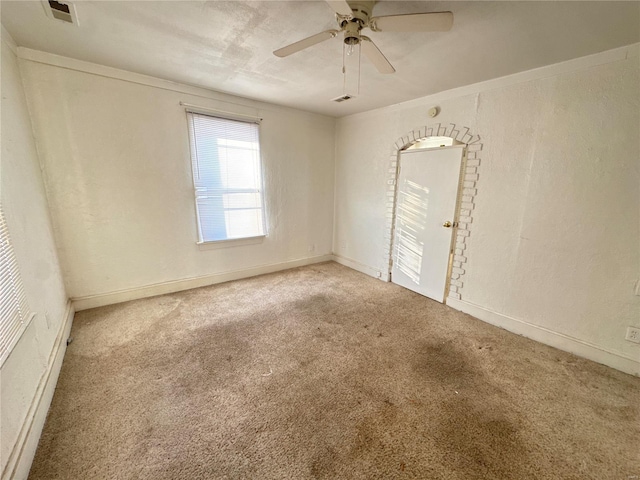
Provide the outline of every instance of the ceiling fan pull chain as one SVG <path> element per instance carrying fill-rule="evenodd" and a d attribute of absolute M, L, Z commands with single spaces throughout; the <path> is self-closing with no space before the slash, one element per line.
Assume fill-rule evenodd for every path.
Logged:
<path fill-rule="evenodd" d="M 361 42 L 359 42 L 358 47 L 358 71 L 357 90 L 356 95 L 360 95 L 360 89 L 361 69 L 361 65 L 362 47 Z"/>
<path fill-rule="evenodd" d="M 342 67 L 343 87 L 343 95 L 346 95 L 347 93 L 346 89 L 347 85 L 346 78 L 346 68 L 345 49 L 343 44 L 342 53 L 343 51 L 342 60 Z"/>

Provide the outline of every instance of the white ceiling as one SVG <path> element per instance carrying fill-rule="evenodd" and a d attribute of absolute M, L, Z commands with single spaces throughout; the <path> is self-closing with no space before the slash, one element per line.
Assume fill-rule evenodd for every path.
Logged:
<path fill-rule="evenodd" d="M 1 1 L 1 21 L 18 45 L 100 64 L 329 115 L 341 116 L 392 104 L 438 92 L 634 43 L 640 42 L 640 1 L 501 2 L 487 1 L 465 2 L 427 2 L 381 1 L 374 7 L 374 15 L 445 11 L 454 12 L 454 29 L 443 33 L 375 33 L 365 30 L 396 68 L 396 74 L 382 75 L 363 57 L 362 62 L 360 96 L 340 104 L 329 101 L 342 93 L 342 43 L 338 37 L 286 58 L 274 57 L 272 51 L 302 38 L 336 26 L 333 12 L 324 1 L 105 1 L 101 2 L 75 1 L 80 26 L 73 26 L 48 18 L 40 1 Z"/>

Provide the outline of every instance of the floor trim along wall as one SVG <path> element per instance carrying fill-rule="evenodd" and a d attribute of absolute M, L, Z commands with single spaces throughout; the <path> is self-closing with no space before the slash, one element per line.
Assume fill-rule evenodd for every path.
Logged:
<path fill-rule="evenodd" d="M 75 311 L 71 302 L 69 301 L 66 308 L 65 316 L 57 336 L 52 350 L 48 360 L 47 367 L 41 378 L 16 442 L 10 455 L 2 477 L 3 480 L 14 479 L 26 479 L 34 457 L 54 393 L 67 345 L 66 341 L 69 337 Z"/>
<path fill-rule="evenodd" d="M 333 255 L 328 254 L 273 264 L 263 265 L 247 269 L 233 271 L 184 279 L 155 284 L 119 291 L 96 295 L 72 298 L 74 309 L 78 311 L 143 298 L 165 294 L 236 280 L 322 262 L 330 261 L 334 259 Z"/>
<path fill-rule="evenodd" d="M 636 376 L 640 376 L 640 361 L 620 353 L 611 351 L 590 343 L 520 320 L 507 316 L 463 300 L 454 299 L 449 297 L 446 301 L 447 305 L 457 310 L 461 311 L 488 323 L 539 342 L 559 349 Z"/>
<path fill-rule="evenodd" d="M 366 274 L 375 278 L 379 278 L 385 281 L 389 281 L 384 277 L 382 276 L 382 272 L 378 269 L 361 263 L 351 259 L 335 254 L 333 254 L 333 260 L 338 263 L 360 272 Z"/>

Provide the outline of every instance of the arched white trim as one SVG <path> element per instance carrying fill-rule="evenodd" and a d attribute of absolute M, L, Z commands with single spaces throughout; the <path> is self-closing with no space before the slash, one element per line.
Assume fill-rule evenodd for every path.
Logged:
<path fill-rule="evenodd" d="M 466 160 L 461 181 L 459 208 L 457 213 L 458 223 L 456 233 L 453 262 L 449 284 L 448 297 L 458 299 L 462 299 L 462 291 L 464 284 L 465 265 L 468 259 L 465 253 L 472 234 L 473 213 L 475 206 L 475 199 L 477 192 L 478 173 L 483 145 L 479 136 L 472 133 L 469 128 L 452 124 L 445 125 L 438 123 L 415 129 L 397 140 L 392 148 L 387 177 L 387 197 L 385 235 L 384 241 L 388 248 L 385 253 L 384 262 L 388 267 L 386 280 L 390 280 L 393 239 L 393 233 L 395 222 L 397 191 L 398 161 L 400 152 L 410 146 L 421 138 L 433 136 L 445 136 L 467 145 L 466 150 Z"/>

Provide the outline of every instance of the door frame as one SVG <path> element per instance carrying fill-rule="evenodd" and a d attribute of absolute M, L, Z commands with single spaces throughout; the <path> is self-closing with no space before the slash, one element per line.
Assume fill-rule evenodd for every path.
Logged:
<path fill-rule="evenodd" d="M 400 153 L 413 145 L 422 139 L 435 136 L 452 138 L 456 144 L 465 144 L 465 153 L 463 157 L 455 216 L 456 228 L 453 237 L 449 266 L 449 272 L 447 280 L 447 293 L 445 297 L 445 305 L 447 298 L 461 299 L 467 260 L 466 250 L 472 234 L 472 228 L 479 175 L 478 172 L 481 161 L 481 155 L 483 147 L 480 136 L 472 134 L 469 128 L 452 124 L 444 125 L 439 123 L 415 129 L 397 140 L 393 146 L 390 158 L 386 184 L 386 220 L 384 239 L 385 251 L 383 264 L 387 266 L 386 275 L 381 278 L 387 282 L 391 280 L 392 257 L 396 215 L 398 170 L 400 161 Z"/>

